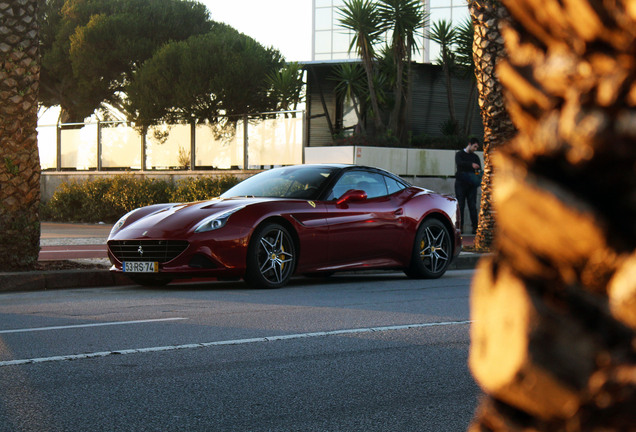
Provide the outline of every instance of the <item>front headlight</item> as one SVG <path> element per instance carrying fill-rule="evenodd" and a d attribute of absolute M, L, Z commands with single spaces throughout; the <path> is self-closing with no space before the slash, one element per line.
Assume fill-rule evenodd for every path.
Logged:
<path fill-rule="evenodd" d="M 213 215 L 208 217 L 203 220 L 196 226 L 195 231 L 197 233 L 210 231 L 218 229 L 224 226 L 231 215 L 236 212 L 244 208 L 244 205 L 239 207 L 233 208 Z"/>
<path fill-rule="evenodd" d="M 118 220 L 114 225 L 111 230 L 110 234 L 111 236 L 119 230 L 125 223 L 128 217 L 134 213 L 137 209 L 136 209 L 127 213 Z"/>

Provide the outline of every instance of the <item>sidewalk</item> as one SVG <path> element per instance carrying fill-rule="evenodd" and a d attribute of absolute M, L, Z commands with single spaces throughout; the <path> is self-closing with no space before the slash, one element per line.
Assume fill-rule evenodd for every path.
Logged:
<path fill-rule="evenodd" d="M 39 262 L 67 260 L 109 268 L 110 263 L 107 257 L 106 241 L 112 228 L 112 224 L 82 224 L 42 222 L 40 241 L 41 249 L 39 257 Z"/>
<path fill-rule="evenodd" d="M 89 268 L 66 270 L 34 271 L 28 272 L 0 272 L 0 292 L 13 291 L 27 291 L 89 287 L 100 287 L 122 285 L 131 285 L 130 281 L 122 275 L 109 273 L 110 264 L 106 251 L 106 241 L 112 227 L 108 224 L 80 224 L 43 222 L 41 226 L 41 249 L 39 261 L 43 263 L 50 261 L 62 261 L 82 265 Z M 474 268 L 481 254 L 469 252 L 462 252 L 451 265 L 450 270 L 467 269 Z M 463 243 L 464 247 L 472 247 L 474 236 L 465 236 Z"/>

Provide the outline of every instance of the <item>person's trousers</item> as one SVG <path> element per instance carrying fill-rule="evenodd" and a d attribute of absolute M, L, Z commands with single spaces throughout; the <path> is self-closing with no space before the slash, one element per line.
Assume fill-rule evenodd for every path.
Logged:
<path fill-rule="evenodd" d="M 476 231 L 478 224 L 478 217 L 476 205 L 477 187 L 469 183 L 461 181 L 455 181 L 455 187 L 456 197 L 458 201 L 460 214 L 462 220 L 460 220 L 461 226 L 463 229 L 464 224 L 463 221 L 466 202 L 467 203 L 472 227 L 472 233 Z"/>

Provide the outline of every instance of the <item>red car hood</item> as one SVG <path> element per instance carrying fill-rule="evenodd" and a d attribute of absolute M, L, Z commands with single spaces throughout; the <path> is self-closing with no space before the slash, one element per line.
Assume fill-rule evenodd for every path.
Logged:
<path fill-rule="evenodd" d="M 141 208 L 131 214 L 121 228 L 112 231 L 109 239 L 129 239 L 142 237 L 150 239 L 157 238 L 182 238 L 186 235 L 193 233 L 199 223 L 205 218 L 233 209 L 273 200 L 273 198 L 216 198 L 211 200 L 191 203 L 173 204 Z M 141 216 L 135 214 L 141 212 Z"/>

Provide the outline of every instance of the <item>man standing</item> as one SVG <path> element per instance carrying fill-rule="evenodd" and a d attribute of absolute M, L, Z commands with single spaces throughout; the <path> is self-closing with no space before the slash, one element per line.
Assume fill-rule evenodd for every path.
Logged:
<path fill-rule="evenodd" d="M 456 170 L 455 193 L 458 201 L 461 218 L 461 225 L 463 228 L 463 221 L 465 206 L 467 201 L 472 227 L 472 234 L 475 234 L 478 223 L 478 219 L 476 206 L 477 188 L 480 184 L 481 180 L 481 166 L 479 157 L 475 153 L 479 147 L 479 141 L 475 138 L 471 138 L 465 148 L 457 152 L 455 156 Z"/>

